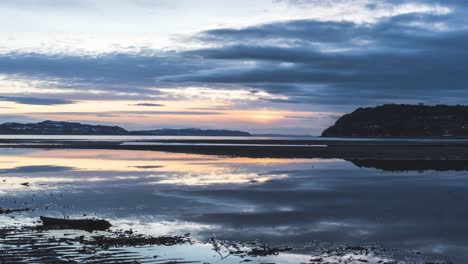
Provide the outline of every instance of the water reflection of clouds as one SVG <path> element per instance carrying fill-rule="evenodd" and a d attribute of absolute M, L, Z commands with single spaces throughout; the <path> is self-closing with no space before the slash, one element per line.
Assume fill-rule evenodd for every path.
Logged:
<path fill-rule="evenodd" d="M 0 169 L 0 174 L 11 174 L 28 173 L 49 172 L 62 172 L 66 171 L 73 170 L 75 169 L 72 167 L 61 166 L 45 165 L 40 165 L 36 166 L 22 166 L 13 168 L 5 169 Z M 8 163 L 13 163 L 11 162 L 5 162 Z"/>
<path fill-rule="evenodd" d="M 9 182 L 18 183 L 25 180 L 24 175 L 33 183 L 49 183 L 54 181 L 62 183 L 70 182 L 85 183 L 83 182 L 139 180 L 147 182 L 148 184 L 183 185 L 239 184 L 262 183 L 275 178 L 282 178 L 286 175 L 268 175 L 254 172 L 272 166 L 286 166 L 292 163 L 299 164 L 310 161 L 306 160 L 264 159 L 230 158 L 218 158 L 199 155 L 152 152 L 141 152 L 98 150 L 49 150 L 41 153 L 36 151 L 21 153 L 21 155 L 8 155 L 2 156 L 3 162 L 0 166 L 0 174 L 8 174 Z M 20 178 L 14 178 L 15 174 L 21 174 Z M 64 175 L 73 177 L 62 178 Z"/>
<path fill-rule="evenodd" d="M 465 205 L 468 201 L 468 182 L 466 172 L 388 172 L 367 168 L 357 168 L 353 163 L 337 160 L 302 160 L 227 158 L 154 152 L 53 150 L 49 151 L 2 155 L 2 160 L 12 162 L 0 164 L 2 170 L 13 170 L 27 166 L 61 166 L 71 170 L 33 172 L 27 171 L 2 174 L 8 183 L 2 183 L 4 204 L 14 206 L 35 196 L 32 205 L 42 209 L 46 203 L 49 207 L 46 213 L 74 215 L 94 213 L 98 216 L 112 219 L 117 225 L 155 232 L 190 232 L 206 239 L 215 234 L 223 239 L 240 240 L 259 240 L 272 243 L 300 245 L 316 239 L 334 242 L 344 241 L 357 244 L 378 241 L 387 246 L 399 248 L 409 248 L 435 254 L 448 254 L 468 259 L 466 242 L 468 211 Z M 33 184 L 28 188 L 16 184 L 14 189 L 3 188 L 7 184 L 24 182 L 25 178 Z M 50 196 L 51 190 L 64 196 Z M 39 210 L 36 214 L 45 213 Z"/>

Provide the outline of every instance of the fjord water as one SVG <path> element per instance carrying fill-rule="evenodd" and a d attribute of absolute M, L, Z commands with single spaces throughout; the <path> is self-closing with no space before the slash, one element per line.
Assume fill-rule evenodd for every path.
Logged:
<path fill-rule="evenodd" d="M 450 260 L 460 264 L 468 262 L 468 173 L 463 167 L 423 167 L 416 170 L 401 166 L 398 162 L 385 164 L 331 159 L 287 159 L 224 157 L 177 153 L 113 150 L 76 150 L 0 149 L 0 208 L 33 208 L 35 211 L 0 216 L 2 228 L 15 225 L 34 225 L 40 215 L 75 218 L 96 217 L 109 220 L 115 227 L 152 235 L 178 235 L 188 233 L 196 240 L 207 243 L 212 238 L 228 241 L 244 242 L 257 241 L 272 246 L 290 246 L 297 249 L 287 253 L 259 258 L 250 258 L 256 263 L 272 262 L 285 263 L 309 262 L 314 253 L 310 245 L 317 242 L 334 247 L 338 245 L 377 245 L 391 252 L 391 258 L 403 263 L 425 263 L 418 260 Z M 222 258 L 212 251 L 210 244 L 201 244 L 173 247 L 148 247 L 128 249 L 135 258 L 157 256 L 153 259 L 218 263 Z M 239 263 L 242 259 L 233 256 L 223 259 L 223 263 Z M 0 253 L 11 246 L 0 238 Z M 68 248 L 55 254 L 71 254 Z M 75 252 L 74 258 L 84 257 Z"/>
<path fill-rule="evenodd" d="M 426 142 L 430 143 L 439 142 L 468 142 L 468 138 L 461 137 L 457 138 L 378 138 L 336 137 L 302 136 L 290 136 L 286 135 L 282 136 L 251 136 L 247 137 L 237 136 L 147 136 L 133 135 L 129 136 L 107 135 L 0 135 L 0 140 L 51 140 L 55 141 L 65 140 L 88 141 L 106 141 L 110 142 L 114 141 L 123 142 L 127 141 L 131 142 L 138 141 L 146 141 L 150 142 L 155 141 L 164 141 L 168 140 L 179 141 L 185 141 L 189 140 L 196 141 L 207 141 L 214 140 L 218 141 L 223 140 L 246 141 L 267 140 L 287 140 L 293 142 L 297 140 L 304 141 L 310 140 L 317 141 L 353 141 L 360 142 L 365 141 L 400 142 Z"/>

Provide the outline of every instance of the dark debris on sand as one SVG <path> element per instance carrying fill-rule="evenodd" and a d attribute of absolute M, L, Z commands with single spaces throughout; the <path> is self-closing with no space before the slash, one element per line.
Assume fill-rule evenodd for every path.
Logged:
<path fill-rule="evenodd" d="M 133 247 L 156 246 L 173 246 L 199 243 L 191 239 L 189 234 L 178 236 L 161 236 L 157 237 L 136 233 L 131 230 L 122 230 L 99 232 L 91 234 L 73 236 L 65 233 L 62 237 L 56 237 L 52 235 L 42 226 L 0 228 L 0 238 L 2 242 L 0 249 L 0 263 L 30 263 L 31 258 L 40 259 L 51 259 L 40 263 L 64 263 L 57 260 L 67 259 L 73 263 L 100 263 L 105 260 L 116 260 L 125 255 L 125 260 L 134 261 L 139 261 L 145 258 L 144 262 L 153 263 L 157 258 L 139 257 L 130 252 L 128 248 Z M 319 241 L 311 242 L 303 248 L 279 247 L 272 247 L 256 242 L 244 243 L 224 241 L 211 238 L 210 242 L 213 251 L 219 255 L 221 260 L 231 257 L 239 257 L 243 263 L 254 261 L 251 259 L 280 255 L 287 252 L 305 250 L 312 255 L 308 263 L 314 264 L 333 263 L 362 263 L 397 264 L 402 262 L 392 262 L 392 251 L 378 246 L 357 246 L 328 244 Z M 59 224 L 72 222 L 82 228 L 84 223 L 94 225 L 96 221 L 108 221 L 91 219 L 79 220 L 58 219 L 50 218 L 53 223 L 56 219 Z M 413 263 L 438 264 L 454 264 L 451 262 L 423 262 L 419 261 Z M 190 263 L 188 262 L 179 262 L 164 262 L 167 263 Z M 140 263 L 138 262 L 124 262 L 117 263 Z M 65 226 L 59 225 L 58 226 L 66 230 Z M 377 263 L 375 256 L 380 256 Z M 115 251 L 122 255 L 116 256 Z M 45 224 L 45 218 L 41 218 Z"/>
<path fill-rule="evenodd" d="M 91 232 L 94 231 L 105 231 L 112 227 L 111 223 L 105 220 L 95 219 L 64 219 L 47 217 L 41 216 L 40 218 L 43 224 L 43 228 L 48 229 L 55 229 L 59 230 L 68 229 L 82 230 Z"/>
<path fill-rule="evenodd" d="M 83 243 L 85 244 L 102 248 L 106 249 L 113 247 L 125 247 L 148 246 L 169 246 L 180 245 L 188 243 L 192 243 L 189 237 L 191 235 L 187 234 L 183 236 L 162 236 L 158 237 L 148 236 L 140 234 L 136 234 L 131 231 L 119 231 L 112 234 L 115 236 L 96 236 L 92 237 L 92 240 L 86 241 Z"/>
<path fill-rule="evenodd" d="M 24 226 L 20 227 L 8 227 L 0 228 L 0 264 L 19 263 L 127 263 L 162 263 L 157 257 L 139 256 L 127 249 L 131 247 L 156 246 L 174 246 L 188 243 L 192 244 L 188 234 L 181 236 L 166 236 L 156 237 L 145 235 L 137 234 L 131 230 L 127 231 L 122 230 L 101 232 L 91 235 L 65 234 L 61 237 L 57 237 L 41 226 Z M 182 259 L 172 262 L 163 262 L 166 263 L 189 263 Z"/>
<path fill-rule="evenodd" d="M 210 241 L 213 247 L 213 250 L 219 254 L 222 260 L 232 255 L 243 258 L 248 257 L 258 257 L 275 256 L 285 252 L 291 251 L 294 249 L 290 247 L 269 247 L 263 244 L 259 245 L 256 243 L 232 243 L 211 238 Z"/>
<path fill-rule="evenodd" d="M 33 209 L 28 208 L 16 209 L 6 209 L 0 208 L 0 215 L 4 214 L 8 214 L 24 212 L 32 211 Z"/>

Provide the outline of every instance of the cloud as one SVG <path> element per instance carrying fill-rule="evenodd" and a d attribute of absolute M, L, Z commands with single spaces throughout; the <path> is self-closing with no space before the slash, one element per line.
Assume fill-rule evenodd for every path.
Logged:
<path fill-rule="evenodd" d="M 210 48 L 188 51 L 185 55 L 210 60 L 226 62 L 226 67 L 216 68 L 192 73 L 160 78 L 170 82 L 240 84 L 247 87 L 261 88 L 270 93 L 288 95 L 291 101 L 329 105 L 349 105 L 373 104 L 381 102 L 402 102 L 413 101 L 456 103 L 464 102 L 460 98 L 468 96 L 468 77 L 464 71 L 468 66 L 468 55 L 465 51 L 468 44 L 468 30 L 459 26 L 451 14 L 442 15 L 414 13 L 386 18 L 374 24 L 357 24 L 349 22 L 333 22 L 309 20 L 291 21 L 238 29 L 219 29 L 202 32 L 199 37 L 203 41 L 228 44 Z"/>
<path fill-rule="evenodd" d="M 157 107 L 164 106 L 163 104 L 149 103 L 136 103 L 138 104 L 133 104 L 133 106 L 137 106 L 152 107 Z"/>
<path fill-rule="evenodd" d="M 9 101 L 14 102 L 19 104 L 38 105 L 58 105 L 71 104 L 75 103 L 75 102 L 71 100 L 61 99 L 45 98 L 25 97 L 10 97 L 0 96 L 0 101 Z"/>
<path fill-rule="evenodd" d="M 344 114 L 340 114 L 329 113 L 325 114 L 317 114 L 313 116 L 286 116 L 284 117 L 290 119 L 309 120 L 326 119 L 330 119 L 335 120 L 338 118 L 339 118 Z"/>
<path fill-rule="evenodd" d="M 352 108 L 356 106 L 384 103 L 463 103 L 468 93 L 468 77 L 465 70 L 468 66 L 468 31 L 465 17 L 460 10 L 465 10 L 467 5 L 458 1 L 417 0 L 393 2 L 396 4 L 424 4 L 451 8 L 439 13 L 433 10 L 408 12 L 400 15 L 387 15 L 372 23 L 356 23 L 348 21 L 331 21 L 307 19 L 283 21 L 240 28 L 221 28 L 203 31 L 190 38 L 205 47 L 178 52 L 146 50 L 134 53 L 110 53 L 92 56 L 80 55 L 25 53 L 14 52 L 0 55 L 0 73 L 20 77 L 57 80 L 65 89 L 94 89 L 129 94 L 139 94 L 154 93 L 157 87 L 169 87 L 177 89 L 194 86 L 210 89 L 249 89 L 261 90 L 280 97 L 273 99 L 258 97 L 262 101 L 276 104 L 287 103 L 326 106 L 341 111 L 341 107 Z M 376 1 L 361 1 L 369 4 L 371 10 Z M 136 106 L 157 106 L 159 105 L 141 103 Z M 391 0 L 378 2 L 392 4 Z"/>
<path fill-rule="evenodd" d="M 386 0 L 383 2 L 396 3 L 420 3 L 437 5 L 446 6 L 450 6 L 456 8 L 460 8 L 467 7 L 468 5 L 467 1 L 451 0 L 410 0 L 412 1 L 404 0 Z"/>
<path fill-rule="evenodd" d="M 52 112 L 24 113 L 30 115 L 47 115 L 51 116 L 56 115 L 78 116 L 89 115 L 105 117 L 119 116 L 130 115 L 219 115 L 223 114 L 222 112 L 208 111 L 109 111 L 105 112 Z"/>
<path fill-rule="evenodd" d="M 0 74 L 19 76 L 25 78 L 44 80 L 53 79 L 55 87 L 66 89 L 92 89 L 106 91 L 115 91 L 132 93 L 142 92 L 155 85 L 155 78 L 171 74 L 185 73 L 206 68 L 200 62 L 181 57 L 169 52 L 159 52 L 143 51 L 139 53 L 112 53 L 93 56 L 87 55 L 42 54 L 38 53 L 20 53 L 14 52 L 0 55 Z"/>

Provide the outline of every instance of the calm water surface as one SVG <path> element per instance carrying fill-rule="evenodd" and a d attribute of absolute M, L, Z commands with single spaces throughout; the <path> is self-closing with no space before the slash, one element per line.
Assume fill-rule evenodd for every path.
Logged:
<path fill-rule="evenodd" d="M 292 141 L 297 140 L 332 141 L 354 141 L 361 142 L 370 141 L 407 142 L 467 142 L 468 138 L 390 138 L 346 138 L 342 137 L 338 138 L 329 138 L 314 136 L 278 136 L 274 137 L 256 136 L 244 137 L 234 136 L 230 137 L 218 136 L 125 136 L 85 135 L 0 135 L 0 140 L 4 139 L 7 140 L 20 140 L 24 139 L 29 140 L 73 140 L 96 141 L 140 141 L 179 140 L 260 140 L 288 140 Z"/>
<path fill-rule="evenodd" d="M 258 263 L 314 263 L 311 259 L 316 255 L 314 243 L 331 248 L 341 245 L 376 245 L 389 253 L 381 258 L 368 257 L 367 262 L 376 263 L 383 259 L 391 263 L 423 263 L 430 260 L 448 260 L 458 263 L 468 263 L 468 172 L 463 170 L 432 170 L 404 171 L 396 166 L 394 171 L 385 170 L 343 160 L 301 159 L 265 159 L 237 158 L 156 152 L 109 150 L 56 150 L 0 149 L 0 208 L 34 208 L 36 211 L 0 216 L 0 226 L 5 227 L 15 225 L 34 225 L 40 215 L 76 218 L 95 216 L 109 220 L 116 229 L 131 229 L 141 233 L 155 235 L 178 235 L 188 233 L 200 243 L 170 247 L 146 247 L 114 250 L 106 253 L 158 263 L 180 263 L 187 261 L 218 263 L 237 263 L 248 260 Z M 290 246 L 296 250 L 274 256 L 252 258 L 226 257 L 213 251 L 212 238 L 226 241 L 247 242 L 255 241 L 277 247 Z M 12 247 L 8 240 L 0 236 L 0 261 L 2 251 Z M 77 254 L 68 257 L 84 261 L 88 256 Z M 71 254 L 69 249 L 63 250 L 62 255 Z M 60 235 L 48 233 L 40 236 Z M 29 186 L 21 185 L 28 182 Z"/>

